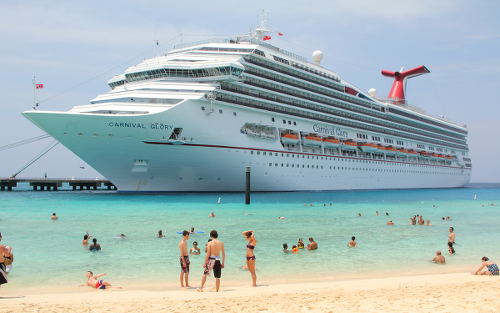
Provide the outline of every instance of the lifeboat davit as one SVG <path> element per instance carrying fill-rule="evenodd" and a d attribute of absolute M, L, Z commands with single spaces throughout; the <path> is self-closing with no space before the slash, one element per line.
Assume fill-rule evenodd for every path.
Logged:
<path fill-rule="evenodd" d="M 302 141 L 303 145 L 310 146 L 321 146 L 321 144 L 323 141 L 321 137 L 314 135 L 308 135 L 304 136 Z"/>
<path fill-rule="evenodd" d="M 298 135 L 290 133 L 284 133 L 282 134 L 281 135 L 281 141 L 285 144 L 296 144 L 299 142 L 299 138 Z"/>
<path fill-rule="evenodd" d="M 429 158 L 431 154 L 425 151 L 420 151 L 419 153 L 419 157 L 424 158 Z"/>
<path fill-rule="evenodd" d="M 340 146 L 340 140 L 337 139 L 333 137 L 325 137 L 327 138 L 323 138 L 323 144 L 325 148 L 336 148 Z"/>
<path fill-rule="evenodd" d="M 403 148 L 395 149 L 397 150 L 396 154 L 397 152 L 397 155 L 402 156 L 407 156 L 409 154 L 408 150 L 407 150 Z"/>
<path fill-rule="evenodd" d="M 370 153 L 375 152 L 379 152 L 379 150 L 377 144 L 371 143 L 360 143 L 358 145 L 362 151 L 366 153 L 368 152 Z"/>
<path fill-rule="evenodd" d="M 388 146 L 383 148 L 386 155 L 395 155 L 397 153 L 397 149 L 391 146 Z"/>
<path fill-rule="evenodd" d="M 358 144 L 357 146 L 357 142 L 351 140 L 347 140 L 342 143 L 342 149 L 347 150 L 353 150 L 353 151 L 357 150 Z"/>
<path fill-rule="evenodd" d="M 411 156 L 417 156 L 418 154 L 416 151 L 412 150 L 407 150 L 408 155 Z"/>

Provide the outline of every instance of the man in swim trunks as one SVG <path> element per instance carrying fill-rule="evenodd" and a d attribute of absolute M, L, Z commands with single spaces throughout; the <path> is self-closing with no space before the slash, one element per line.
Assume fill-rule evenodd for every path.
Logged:
<path fill-rule="evenodd" d="M 216 279 L 216 291 L 218 292 L 220 288 L 221 269 L 224 268 L 225 260 L 225 254 L 224 243 L 218 239 L 218 234 L 216 230 L 212 230 L 210 233 L 211 241 L 207 245 L 207 250 L 205 258 L 204 267 L 203 265 L 204 271 L 201 283 L 201 287 L 197 290 L 202 293 L 207 277 L 212 270 L 214 275 Z"/>
<path fill-rule="evenodd" d="M 188 287 L 190 287 L 188 282 L 189 270 L 190 261 L 189 260 L 187 245 L 187 240 L 189 240 L 189 237 L 190 233 L 186 230 L 184 230 L 182 234 L 182 238 L 178 244 L 180 252 L 180 263 L 181 267 L 180 278 L 181 288 Z"/>
<path fill-rule="evenodd" d="M 455 254 L 454 243 L 455 245 L 455 237 L 454 228 L 452 227 L 450 227 L 449 230 L 450 233 L 448 237 L 448 245 L 450 254 Z"/>
<path fill-rule="evenodd" d="M 106 281 L 102 280 L 99 280 L 99 278 L 106 275 L 106 273 L 99 274 L 94 276 L 93 272 L 91 271 L 87 271 L 86 275 L 87 279 L 87 281 L 86 285 L 96 289 L 104 289 L 112 287 L 110 283 Z M 113 287 L 118 288 L 122 288 L 117 286 L 114 286 Z"/>

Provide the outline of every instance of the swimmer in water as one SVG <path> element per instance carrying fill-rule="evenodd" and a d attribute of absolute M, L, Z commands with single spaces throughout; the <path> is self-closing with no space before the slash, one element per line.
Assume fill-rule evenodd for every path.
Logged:
<path fill-rule="evenodd" d="M 283 251 L 284 253 L 288 253 L 292 252 L 288 249 L 288 245 L 287 243 L 283 243 Z"/>
<path fill-rule="evenodd" d="M 195 230 L 193 226 L 190 231 L 190 234 L 194 234 L 195 232 Z"/>
<path fill-rule="evenodd" d="M 303 239 L 301 238 L 298 239 L 297 248 L 300 249 L 304 249 L 304 246 Z"/>
<path fill-rule="evenodd" d="M 299 251 L 297 246 L 295 245 L 293 245 L 292 248 L 292 250 L 291 250 L 293 254 L 297 254 L 298 252 Z"/>
<path fill-rule="evenodd" d="M 200 253 L 200 247 L 199 249 L 197 241 L 194 241 L 192 245 L 193 245 L 192 249 L 191 247 L 189 252 L 190 254 L 191 255 L 200 255 L 201 251 Z"/>
<path fill-rule="evenodd" d="M 395 223 L 391 220 L 387 222 L 386 225 L 391 226 L 395 225 L 393 224 Z"/>
<path fill-rule="evenodd" d="M 163 236 L 162 230 L 159 230 L 158 233 L 157 238 L 162 238 L 166 236 L 164 234 Z"/>
<path fill-rule="evenodd" d="M 57 217 L 56 213 L 52 213 L 51 220 L 58 220 L 58 215 Z"/>
<path fill-rule="evenodd" d="M 358 217 L 361 217 L 362 216 L 361 213 L 358 213 Z"/>
<path fill-rule="evenodd" d="M 212 212 L 207 216 L 210 218 L 214 218 L 215 217 L 215 213 L 213 212 Z"/>
<path fill-rule="evenodd" d="M 355 236 L 352 236 L 351 238 L 351 242 L 350 240 L 347 245 L 349 246 L 347 247 L 353 248 L 351 247 L 356 247 L 357 243 L 355 239 L 356 239 Z"/>
<path fill-rule="evenodd" d="M 426 222 L 426 226 L 432 226 L 432 225 L 429 219 L 427 219 Z"/>
<path fill-rule="evenodd" d="M 283 220 L 286 218 L 283 216 L 278 217 L 279 220 Z"/>
<path fill-rule="evenodd" d="M 436 251 L 436 256 L 432 259 L 432 263 L 433 262 L 437 264 L 445 264 L 445 258 L 442 254 L 441 251 Z"/>
<path fill-rule="evenodd" d="M 87 233 L 86 233 L 83 238 L 82 243 L 83 246 L 87 246 L 88 244 L 88 240 L 92 237 Z"/>

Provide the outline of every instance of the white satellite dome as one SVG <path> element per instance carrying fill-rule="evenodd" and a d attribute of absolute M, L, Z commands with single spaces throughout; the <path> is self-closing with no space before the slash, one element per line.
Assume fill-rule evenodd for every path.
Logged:
<path fill-rule="evenodd" d="M 312 54 L 312 59 L 314 63 L 319 65 L 323 57 L 323 52 L 319 50 L 314 50 Z"/>
<path fill-rule="evenodd" d="M 368 91 L 369 96 L 374 97 L 376 97 L 376 89 L 374 88 L 370 88 Z"/>

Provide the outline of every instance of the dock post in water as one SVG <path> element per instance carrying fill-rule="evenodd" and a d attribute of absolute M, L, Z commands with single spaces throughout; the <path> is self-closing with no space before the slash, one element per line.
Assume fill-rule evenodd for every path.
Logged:
<path fill-rule="evenodd" d="M 245 170 L 246 175 L 245 190 L 245 204 L 250 204 L 250 179 L 251 169 L 250 167 L 246 167 L 246 172 Z"/>

